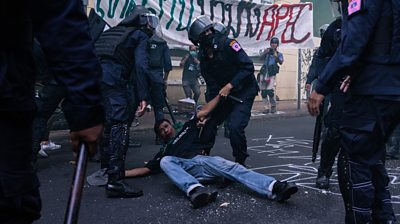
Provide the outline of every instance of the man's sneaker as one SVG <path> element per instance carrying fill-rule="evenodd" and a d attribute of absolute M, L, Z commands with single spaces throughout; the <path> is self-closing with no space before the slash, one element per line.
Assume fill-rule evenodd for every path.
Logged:
<path fill-rule="evenodd" d="M 109 183 L 107 184 L 105 189 L 106 195 L 108 198 L 126 198 L 139 197 L 143 195 L 143 191 L 127 184 L 124 180 L 120 180 L 112 183 Z"/>
<path fill-rule="evenodd" d="M 278 181 L 277 180 L 273 186 L 273 188 L 272 193 L 277 197 L 274 199 L 278 202 L 283 202 L 289 199 L 291 196 L 292 195 L 298 191 L 298 188 L 295 183 L 283 181 L 284 182 Z"/>
<path fill-rule="evenodd" d="M 208 187 L 195 187 L 189 194 L 190 199 L 193 208 L 199 208 L 204 206 L 214 201 L 215 201 L 216 198 L 218 194 L 218 191 L 212 188 Z"/>
<path fill-rule="evenodd" d="M 43 143 L 39 144 L 41 145 L 41 150 L 53 150 L 60 149 L 61 147 L 61 145 L 58 145 L 52 142 L 53 141 L 48 141 L 47 143 Z"/>
<path fill-rule="evenodd" d="M 42 149 L 40 149 L 38 153 L 41 158 L 47 158 L 48 156 L 48 154 Z"/>
<path fill-rule="evenodd" d="M 104 186 L 107 184 L 108 180 L 108 176 L 106 170 L 108 169 L 104 168 L 102 169 L 101 169 L 88 176 L 86 179 L 89 185 L 94 186 Z"/>
<path fill-rule="evenodd" d="M 184 98 L 186 99 L 180 99 L 179 102 L 191 104 L 195 105 L 196 103 L 193 99 L 189 98 Z"/>

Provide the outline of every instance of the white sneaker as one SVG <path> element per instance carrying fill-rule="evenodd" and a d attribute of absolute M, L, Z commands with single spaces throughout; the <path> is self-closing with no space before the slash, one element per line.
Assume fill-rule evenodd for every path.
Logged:
<path fill-rule="evenodd" d="M 58 145 L 54 143 L 51 141 L 50 141 L 46 144 L 42 144 L 41 142 L 41 150 L 53 150 L 60 149 L 61 147 L 61 145 Z"/>
<path fill-rule="evenodd" d="M 42 149 L 40 149 L 38 153 L 42 158 L 47 158 L 48 156 L 48 154 Z"/>
<path fill-rule="evenodd" d="M 179 100 L 179 102 L 192 104 L 195 105 L 196 104 L 194 100 L 190 98 L 187 98 Z"/>

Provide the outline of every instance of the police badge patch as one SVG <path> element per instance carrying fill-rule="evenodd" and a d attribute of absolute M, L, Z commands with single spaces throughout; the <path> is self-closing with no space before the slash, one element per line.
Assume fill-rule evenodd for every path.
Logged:
<path fill-rule="evenodd" d="M 363 10 L 363 0 L 348 0 L 348 16 L 350 16 L 354 14 L 355 13 L 359 12 Z"/>
<path fill-rule="evenodd" d="M 241 49 L 241 48 L 238 42 L 234 40 L 232 40 L 229 45 L 230 47 L 231 45 L 231 48 L 237 52 Z"/>

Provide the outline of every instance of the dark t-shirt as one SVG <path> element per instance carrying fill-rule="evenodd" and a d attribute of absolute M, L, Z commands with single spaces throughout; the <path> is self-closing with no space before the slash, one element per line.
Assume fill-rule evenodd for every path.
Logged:
<path fill-rule="evenodd" d="M 197 155 L 203 154 L 203 150 L 207 150 L 212 149 L 213 143 L 209 141 L 200 141 L 199 137 L 199 133 L 200 129 L 196 126 L 197 118 L 194 116 L 193 118 L 184 124 L 180 130 L 176 135 L 176 137 L 163 146 L 153 159 L 144 166 L 148 168 L 154 173 L 161 172 L 160 164 L 160 160 L 165 156 L 174 156 L 182 158 L 190 159 Z"/>
<path fill-rule="evenodd" d="M 182 80 L 192 82 L 197 81 L 198 75 L 199 77 L 200 69 L 199 64 L 196 63 L 193 57 L 193 56 L 190 55 L 184 64 Z"/>

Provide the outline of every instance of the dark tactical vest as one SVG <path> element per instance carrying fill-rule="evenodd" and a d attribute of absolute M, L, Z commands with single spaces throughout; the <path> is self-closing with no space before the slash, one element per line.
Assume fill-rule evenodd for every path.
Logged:
<path fill-rule="evenodd" d="M 389 7 L 393 10 L 383 10 L 386 11 L 392 11 L 392 14 L 388 13 L 381 16 L 376 26 L 376 30 L 372 34 L 371 39 L 368 46 L 366 50 L 366 61 L 378 63 L 389 64 L 399 64 L 400 62 L 400 4 L 399 0 L 392 0 L 390 4 L 389 2 L 384 3 L 384 8 L 388 9 Z"/>
<path fill-rule="evenodd" d="M 149 66 L 153 68 L 162 68 L 163 66 L 163 48 L 165 44 L 166 46 L 166 41 L 155 35 L 153 35 L 148 41 L 149 62 Z"/>
<path fill-rule="evenodd" d="M 115 61 L 119 63 L 126 68 L 127 71 L 131 71 L 133 65 L 132 60 L 133 62 L 134 52 L 127 49 L 120 45 L 125 42 L 130 34 L 138 28 L 131 27 L 117 26 L 104 32 L 96 42 L 95 45 L 98 56 L 102 59 L 110 59 Z"/>

